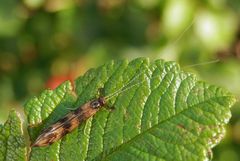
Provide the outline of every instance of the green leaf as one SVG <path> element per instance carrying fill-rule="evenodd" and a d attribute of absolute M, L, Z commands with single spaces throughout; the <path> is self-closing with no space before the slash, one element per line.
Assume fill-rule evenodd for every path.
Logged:
<path fill-rule="evenodd" d="M 25 161 L 27 157 L 27 155 L 25 141 L 23 134 L 21 121 L 19 117 L 15 111 L 11 111 L 9 116 L 8 119 L 4 125 L 0 125 L 0 160 L 3 161 Z"/>
<path fill-rule="evenodd" d="M 223 89 L 203 82 L 197 81 L 194 75 L 181 71 L 178 65 L 173 62 L 166 62 L 160 60 L 150 63 L 148 59 L 140 58 L 130 62 L 126 61 L 112 61 L 96 69 L 91 69 L 84 75 L 76 80 L 73 87 L 70 82 L 66 82 L 61 85 L 54 91 L 49 90 L 45 91 L 39 96 L 28 101 L 25 106 L 25 110 L 28 117 L 30 137 L 33 141 L 42 130 L 69 112 L 69 108 L 76 108 L 89 101 L 97 97 L 99 88 L 104 88 L 104 92 L 105 96 L 111 94 L 127 84 L 130 80 L 134 79 L 129 86 L 133 87 L 126 91 L 117 95 L 107 102 L 108 106 L 114 106 L 115 110 L 111 111 L 102 108 L 94 117 L 89 119 L 72 132 L 57 142 L 47 147 L 40 147 L 32 148 L 30 155 L 30 160 L 56 160 L 66 161 L 79 160 L 105 160 L 109 161 L 142 160 L 150 161 L 151 160 L 205 160 L 211 157 L 211 148 L 220 142 L 224 134 L 224 126 L 229 120 L 231 116 L 230 107 L 235 103 L 235 98 L 229 93 Z M 132 85 L 140 82 L 142 83 L 133 86 Z"/>

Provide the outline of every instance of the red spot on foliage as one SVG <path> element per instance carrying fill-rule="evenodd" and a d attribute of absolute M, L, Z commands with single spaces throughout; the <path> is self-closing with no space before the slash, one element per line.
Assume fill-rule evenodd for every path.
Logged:
<path fill-rule="evenodd" d="M 50 77 L 46 83 L 46 87 L 52 89 L 52 90 L 59 86 L 60 84 L 68 80 L 70 80 L 73 85 L 73 77 L 70 75 L 57 75 L 59 76 L 54 76 Z"/>

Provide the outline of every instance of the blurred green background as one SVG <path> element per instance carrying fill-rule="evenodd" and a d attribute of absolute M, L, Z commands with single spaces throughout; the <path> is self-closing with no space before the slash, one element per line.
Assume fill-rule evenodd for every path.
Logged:
<path fill-rule="evenodd" d="M 21 112 L 25 101 L 33 95 L 37 95 L 46 88 L 54 89 L 58 84 L 68 79 L 73 80 L 92 67 L 96 67 L 111 59 L 147 57 L 153 60 L 159 58 L 176 61 L 182 66 L 184 70 L 196 73 L 200 79 L 226 88 L 236 95 L 239 101 L 240 95 L 240 0 L 206 0 L 202 1 L 192 0 L 171 0 L 167 1 L 155 0 L 135 0 L 131 1 L 123 0 L 24 0 L 0 0 L 0 123 L 5 122 L 10 108 L 15 108 Z M 227 128 L 227 133 L 224 141 L 214 149 L 214 160 L 221 161 L 240 161 L 240 105 L 238 102 L 232 109 L 232 119 Z M 210 64 L 203 63 L 218 59 L 220 61 Z M 193 66 L 199 63 L 204 64 Z"/>

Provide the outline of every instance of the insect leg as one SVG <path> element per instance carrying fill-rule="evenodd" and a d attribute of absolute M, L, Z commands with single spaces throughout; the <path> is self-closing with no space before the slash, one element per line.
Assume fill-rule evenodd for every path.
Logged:
<path fill-rule="evenodd" d="M 73 108 L 75 107 L 71 108 L 65 108 L 68 110 L 73 111 L 77 109 L 78 108 Z"/>
<path fill-rule="evenodd" d="M 105 95 L 105 91 L 104 88 L 99 88 L 98 91 L 97 98 L 102 97 L 106 96 Z"/>

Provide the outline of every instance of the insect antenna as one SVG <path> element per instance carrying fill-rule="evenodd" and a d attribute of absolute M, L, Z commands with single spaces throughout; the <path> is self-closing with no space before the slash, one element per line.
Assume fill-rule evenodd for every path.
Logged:
<path fill-rule="evenodd" d="M 178 36 L 169 46 L 168 45 L 166 50 L 168 51 L 169 50 L 177 44 L 182 38 L 188 30 L 190 30 L 191 27 L 195 24 L 196 18 L 195 16 L 190 23 L 190 24 L 187 25 L 187 26 Z M 189 65 L 182 67 L 182 69 L 187 68 L 198 66 L 212 64 L 216 63 L 220 61 L 219 59 L 214 59 L 216 60 L 211 60 L 206 62 L 202 62 L 195 64 Z"/>
<path fill-rule="evenodd" d="M 182 69 L 187 68 L 199 66 L 205 65 L 212 64 L 219 62 L 220 62 L 220 59 L 214 59 L 216 60 L 211 60 L 206 62 L 202 62 L 195 64 L 189 65 L 182 67 Z"/>
<path fill-rule="evenodd" d="M 128 86 L 125 86 L 121 88 L 115 92 L 105 97 L 105 99 L 106 101 L 112 98 L 116 95 L 120 95 L 119 94 L 124 92 L 130 89 L 143 83 L 149 80 L 149 79 L 153 79 L 161 76 L 158 76 L 160 75 L 156 76 L 155 76 L 148 79 L 144 79 L 143 81 L 136 83 L 127 87 Z M 134 79 L 139 76 L 138 74 L 135 78 L 134 76 Z M 125 89 L 123 88 L 126 87 Z M 129 82 L 128 84 L 130 84 Z"/>
<path fill-rule="evenodd" d="M 124 92 L 138 85 L 143 83 L 148 80 L 144 80 L 142 81 L 137 83 L 130 86 L 127 85 L 130 85 L 134 80 L 138 79 L 136 78 L 138 77 L 146 71 L 144 71 L 142 72 L 137 75 L 127 83 L 127 84 L 116 91 L 104 97 L 107 101 L 108 100 L 119 94 Z M 176 41 L 173 41 L 168 47 L 167 45 L 167 49 L 169 49 L 175 46 L 182 38 L 189 29 L 190 31 L 190 29 L 194 24 L 196 20 L 195 16 L 192 20 L 182 32 L 178 35 L 177 39 L 174 40 Z M 208 62 L 203 62 L 195 64 L 189 65 L 182 67 L 182 69 L 192 67 L 198 66 L 211 64 L 216 63 L 220 61 L 219 59 L 215 59 L 217 60 L 206 61 Z M 157 76 L 150 78 L 152 79 L 156 77 L 159 77 Z"/>
<path fill-rule="evenodd" d="M 149 79 L 146 79 L 142 81 L 129 86 L 128 85 L 130 84 L 138 77 L 145 72 L 142 72 L 136 76 L 131 80 L 127 83 L 128 84 L 124 86 L 120 88 L 120 89 L 113 93 L 108 95 L 108 96 L 105 97 L 105 99 L 106 101 L 112 98 L 117 95 L 119 95 L 119 94 L 124 92 L 134 87 L 147 81 Z M 205 65 L 219 62 L 221 60 L 217 59 L 215 60 L 214 60 L 206 62 L 195 64 L 186 66 L 181 69 L 185 68 L 197 66 Z M 158 77 L 160 76 L 155 76 L 150 78 L 151 79 Z"/>
<path fill-rule="evenodd" d="M 165 51 L 166 49 L 166 52 L 170 50 L 176 46 L 177 44 L 183 37 L 190 29 L 194 24 L 196 20 L 195 16 L 192 20 L 186 27 L 177 37 L 176 39 L 169 43 L 171 44 L 167 45 Z"/>
<path fill-rule="evenodd" d="M 123 91 L 127 91 L 125 90 L 128 89 L 131 87 L 132 89 L 132 87 L 137 85 L 139 83 L 133 84 L 133 85 L 128 88 L 127 88 L 125 88 L 140 76 L 140 75 L 144 74 L 145 70 L 141 72 L 130 80 L 127 84 L 116 91 L 106 96 L 105 97 L 106 100 L 108 100 L 115 96 L 116 95 L 117 95 L 123 92 Z"/>
<path fill-rule="evenodd" d="M 196 20 L 195 17 L 194 17 L 190 23 L 189 25 L 188 23 L 188 25 L 180 34 L 175 41 L 171 43 L 170 47 L 175 46 L 182 38 L 185 34 L 194 24 Z"/>
<path fill-rule="evenodd" d="M 139 82 L 128 87 L 124 89 L 122 87 L 121 89 L 106 97 L 105 96 L 106 101 L 110 99 L 116 95 L 117 95 L 126 91 L 136 86 L 145 82 L 146 81 L 148 80 L 144 80 L 140 82 Z M 152 78 L 154 78 L 153 76 Z"/>

